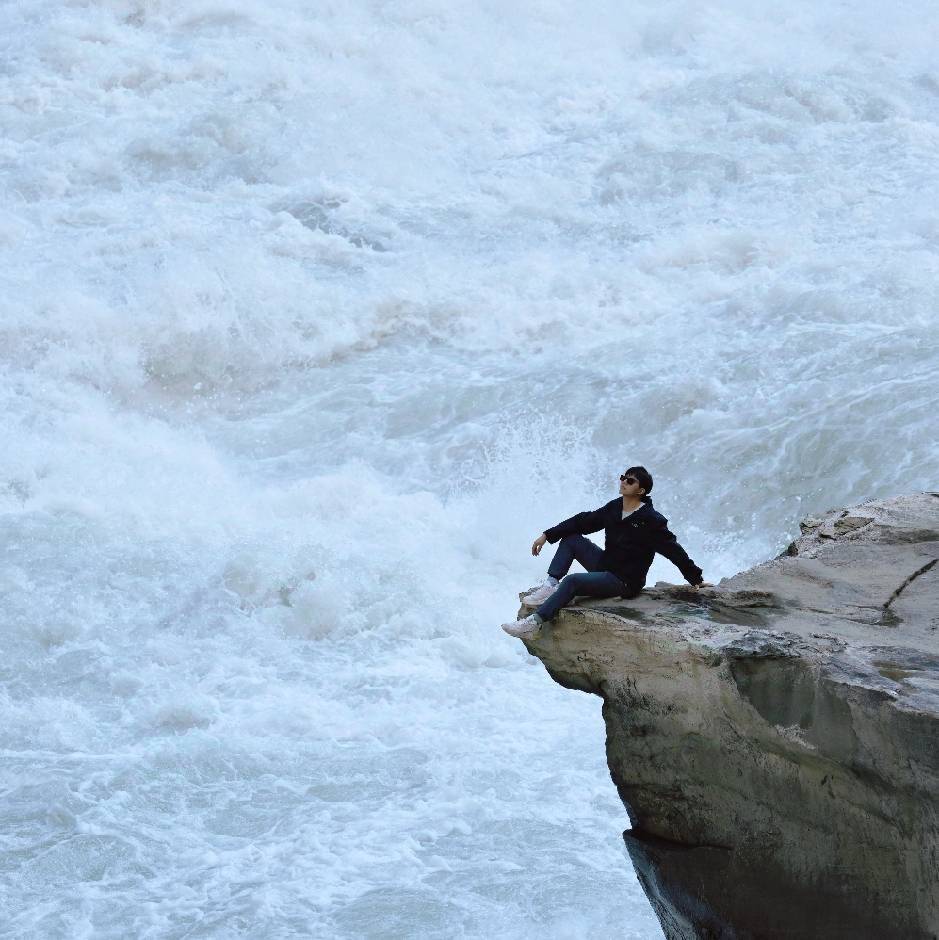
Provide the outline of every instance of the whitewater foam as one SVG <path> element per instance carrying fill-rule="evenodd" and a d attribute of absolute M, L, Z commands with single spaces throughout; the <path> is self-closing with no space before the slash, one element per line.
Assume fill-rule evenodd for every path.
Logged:
<path fill-rule="evenodd" d="M 715 10 L 677 1 L 646 7 L 397 3 L 308 8 L 289 1 L 8 5 L 0 14 L 6 54 L 0 71 L 2 308 L 0 319 L 0 584 L 5 645 L 0 696 L 1 921 L 13 936 L 660 936 L 659 927 L 624 858 L 618 833 L 629 823 L 607 775 L 596 701 L 559 690 L 498 626 L 548 566 L 529 546 L 545 527 L 612 498 L 623 467 L 642 462 L 655 474 L 654 500 L 711 582 L 782 550 L 803 514 L 890 491 L 935 488 L 937 232 L 928 197 L 934 186 L 939 81 L 932 61 L 936 11 L 922 2 L 892 8 L 889 25 L 876 5 L 798 4 L 770 11 L 740 1 Z M 659 559 L 650 580 L 680 576 Z"/>

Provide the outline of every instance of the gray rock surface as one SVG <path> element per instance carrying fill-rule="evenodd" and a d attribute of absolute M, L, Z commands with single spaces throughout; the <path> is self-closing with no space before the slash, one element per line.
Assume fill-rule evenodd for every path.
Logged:
<path fill-rule="evenodd" d="M 802 522 L 802 534 L 781 556 L 701 591 L 660 583 L 630 601 L 579 600 L 525 644 L 560 684 L 603 696 L 609 770 L 632 819 L 625 843 L 668 938 L 731 937 L 939 937 L 939 492 L 872 501 Z"/>

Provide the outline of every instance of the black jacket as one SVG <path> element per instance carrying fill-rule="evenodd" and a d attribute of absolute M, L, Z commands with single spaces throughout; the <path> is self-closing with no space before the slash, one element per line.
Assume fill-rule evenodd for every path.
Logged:
<path fill-rule="evenodd" d="M 647 573 L 657 551 L 678 567 L 685 579 L 693 585 L 702 582 L 702 570 L 690 558 L 667 526 L 668 519 L 653 508 L 651 497 L 642 496 L 643 505 L 624 519 L 622 518 L 623 502 L 621 497 L 616 498 L 597 510 L 580 513 L 544 531 L 547 539 L 552 544 L 569 534 L 588 534 L 605 529 L 605 546 L 603 558 L 603 569 L 614 573 L 626 584 L 629 592 L 622 597 L 636 596 L 644 585 Z"/>

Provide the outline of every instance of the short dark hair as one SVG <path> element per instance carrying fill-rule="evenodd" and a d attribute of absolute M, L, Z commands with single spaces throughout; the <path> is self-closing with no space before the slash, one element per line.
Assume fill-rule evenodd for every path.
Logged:
<path fill-rule="evenodd" d="M 653 486 L 653 479 L 650 473 L 642 466 L 634 466 L 629 468 L 625 471 L 626 475 L 631 475 L 635 477 L 639 483 L 645 490 L 645 494 L 649 494 Z"/>

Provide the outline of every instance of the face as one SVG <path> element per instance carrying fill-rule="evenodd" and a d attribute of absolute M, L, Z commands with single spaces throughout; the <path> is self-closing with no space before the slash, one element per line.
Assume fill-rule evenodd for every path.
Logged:
<path fill-rule="evenodd" d="M 644 491 L 635 477 L 625 473 L 625 479 L 620 479 L 620 492 L 626 496 L 637 497 L 643 495 Z"/>

